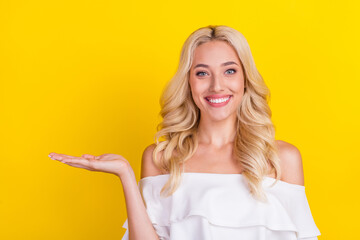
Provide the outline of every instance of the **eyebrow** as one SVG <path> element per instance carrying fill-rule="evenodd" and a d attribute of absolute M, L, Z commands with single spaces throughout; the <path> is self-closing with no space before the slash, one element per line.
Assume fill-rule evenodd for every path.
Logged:
<path fill-rule="evenodd" d="M 234 64 L 239 65 L 237 63 L 232 61 L 227 61 L 229 62 L 226 62 L 222 64 L 221 65 L 221 66 L 225 66 Z M 197 64 L 194 68 L 194 69 L 198 67 L 203 67 L 208 68 L 209 66 L 210 65 L 202 64 Z"/>

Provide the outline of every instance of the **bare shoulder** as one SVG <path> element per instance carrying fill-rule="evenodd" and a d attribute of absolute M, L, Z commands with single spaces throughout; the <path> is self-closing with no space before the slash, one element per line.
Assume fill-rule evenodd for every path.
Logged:
<path fill-rule="evenodd" d="M 153 160 L 153 152 L 156 146 L 155 144 L 150 144 L 152 145 L 147 146 L 144 151 L 142 156 L 141 169 L 141 179 L 147 177 L 152 176 L 156 176 L 162 174 L 163 174 L 161 170 L 159 169 L 158 169 Z M 160 158 L 162 153 L 158 153 L 158 156 L 156 157 Z"/>
<path fill-rule="evenodd" d="M 277 147 L 280 160 L 281 172 L 281 176 L 280 180 L 293 184 L 301 185 L 304 186 L 304 179 L 303 166 L 301 154 L 298 148 L 295 146 L 287 142 L 280 140 L 276 140 Z"/>

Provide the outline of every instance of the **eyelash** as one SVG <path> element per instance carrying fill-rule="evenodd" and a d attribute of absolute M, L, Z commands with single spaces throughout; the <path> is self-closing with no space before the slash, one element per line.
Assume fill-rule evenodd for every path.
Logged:
<path fill-rule="evenodd" d="M 206 73 L 204 71 L 200 71 L 196 73 L 196 76 L 204 76 L 202 75 L 197 75 L 200 73 Z M 235 72 L 233 73 L 234 75 L 237 71 L 234 69 L 228 69 L 227 71 L 231 70 Z"/>

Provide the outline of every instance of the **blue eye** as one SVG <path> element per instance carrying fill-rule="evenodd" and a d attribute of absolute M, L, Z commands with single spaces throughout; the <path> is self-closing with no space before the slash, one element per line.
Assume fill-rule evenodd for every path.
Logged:
<path fill-rule="evenodd" d="M 236 71 L 235 69 L 229 69 L 226 71 L 233 71 L 234 74 Z"/>
<path fill-rule="evenodd" d="M 199 75 L 199 73 L 206 73 L 202 71 L 200 71 L 196 73 L 196 76 L 205 76 L 203 75 Z"/>

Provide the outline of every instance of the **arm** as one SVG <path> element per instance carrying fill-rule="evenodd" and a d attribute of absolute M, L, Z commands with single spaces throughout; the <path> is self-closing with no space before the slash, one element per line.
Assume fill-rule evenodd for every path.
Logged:
<path fill-rule="evenodd" d="M 120 177 L 123 186 L 128 216 L 128 222 L 129 240 L 146 239 L 159 239 L 153 226 L 147 214 L 146 209 L 144 204 L 135 179 L 134 173 L 131 167 L 130 167 L 128 172 Z M 156 145 L 151 143 L 144 151 L 142 156 L 141 171 L 141 178 L 162 174 L 162 171 L 157 168 L 153 161 L 152 155 Z M 162 152 L 157 155 L 161 158 Z M 136 229 L 136 232 L 132 230 L 132 229 Z"/>
<path fill-rule="evenodd" d="M 128 220 L 129 240 L 141 240 L 145 239 L 150 240 L 158 240 L 159 238 L 149 218 L 139 190 L 135 176 L 132 167 L 126 159 L 120 155 L 116 154 L 105 154 L 98 156 L 87 154 L 83 154 L 82 157 L 53 153 L 48 154 L 51 159 L 56 160 L 71 166 L 86 169 L 92 171 L 97 171 L 111 173 L 119 177 L 122 183 L 125 197 L 128 216 Z"/>
<path fill-rule="evenodd" d="M 158 240 L 159 238 L 149 218 L 139 190 L 135 176 L 131 167 L 128 171 L 119 176 L 122 183 L 126 203 L 126 207 L 128 216 L 128 220 L 129 240 L 140 240 L 147 239 L 151 240 L 154 239 Z"/>
<path fill-rule="evenodd" d="M 277 142 L 279 151 L 279 155 L 281 162 L 281 167 L 282 173 L 281 180 L 288 183 L 304 186 L 304 175 L 302 159 L 301 153 L 297 147 L 287 142 L 278 140 Z M 304 228 L 305 224 L 308 228 L 312 221 L 312 228 L 313 236 L 304 238 L 305 237 L 296 238 L 299 240 L 315 240 L 319 239 L 314 235 L 321 235 L 318 229 L 316 226 L 310 211 L 310 209 L 306 198 L 303 206 L 302 207 L 302 211 L 303 213 L 307 212 L 307 215 L 305 214 L 300 217 L 298 214 L 292 218 L 296 219 L 295 224 Z M 292 206 L 295 210 L 300 208 L 296 206 Z M 303 230 L 302 228 L 301 232 L 311 231 L 309 230 Z M 306 203 L 307 207 L 304 207 Z M 301 221 L 298 219 L 302 219 Z M 307 224 L 304 223 L 307 222 Z"/>
<path fill-rule="evenodd" d="M 302 159 L 301 154 L 297 147 L 287 142 L 279 140 L 277 140 L 277 144 L 279 152 L 278 152 L 280 160 L 281 170 L 281 176 L 280 180 L 293 184 L 301 185 L 304 186 L 304 175 Z"/>

